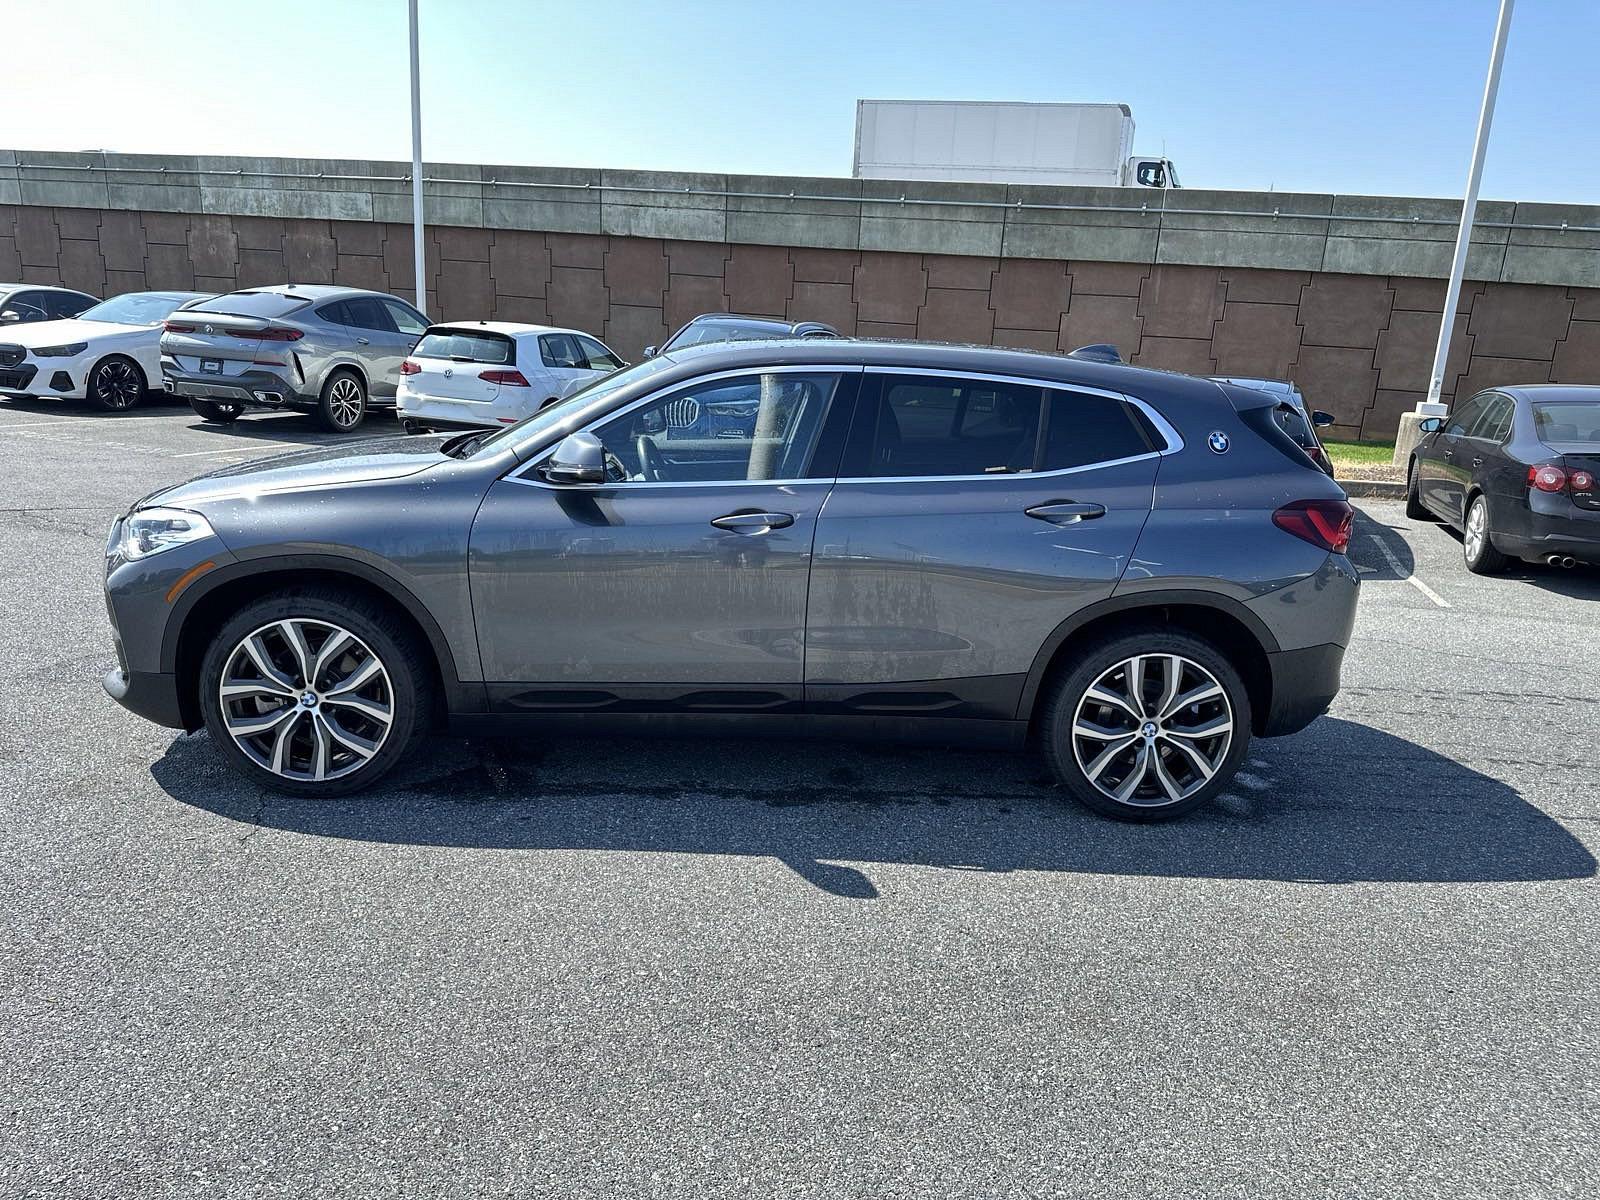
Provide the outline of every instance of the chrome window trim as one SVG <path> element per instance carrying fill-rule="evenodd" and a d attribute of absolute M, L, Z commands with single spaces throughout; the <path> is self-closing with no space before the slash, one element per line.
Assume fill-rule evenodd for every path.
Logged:
<path fill-rule="evenodd" d="M 703 383 L 754 374 L 785 373 L 893 374 L 912 376 L 938 376 L 1076 392 L 1117 400 L 1134 406 L 1147 417 L 1167 444 L 1165 448 L 1127 457 L 1054 470 L 932 476 L 848 476 L 776 480 L 675 481 L 669 482 L 623 481 L 607 484 L 555 485 L 538 478 L 523 478 L 538 469 L 555 448 L 554 444 L 503 477 L 505 481 L 556 491 L 628 486 L 629 490 L 693 487 L 788 486 L 803 484 L 874 484 L 956 482 L 986 480 L 1050 479 L 1177 454 L 1185 448 L 1183 437 L 1159 411 L 1139 397 L 1110 389 L 1045 378 L 950 369 L 864 364 L 815 363 L 744 367 L 700 376 L 654 391 L 569 433 L 592 432 L 595 427 L 681 389 Z"/>

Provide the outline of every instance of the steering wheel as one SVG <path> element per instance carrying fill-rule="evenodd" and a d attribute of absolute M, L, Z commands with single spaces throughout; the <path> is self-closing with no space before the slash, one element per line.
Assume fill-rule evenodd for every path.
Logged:
<path fill-rule="evenodd" d="M 635 446 L 643 478 L 647 481 L 663 481 L 667 479 L 665 461 L 654 441 L 648 435 L 640 434 L 636 439 Z"/>

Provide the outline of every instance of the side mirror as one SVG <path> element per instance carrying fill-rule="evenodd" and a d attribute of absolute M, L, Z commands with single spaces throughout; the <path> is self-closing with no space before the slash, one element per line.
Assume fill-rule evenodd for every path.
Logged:
<path fill-rule="evenodd" d="M 1442 426 L 1442 419 L 1438 417 L 1427 417 L 1420 422 L 1418 427 L 1421 432 L 1427 434 L 1438 432 Z"/>
<path fill-rule="evenodd" d="M 658 352 L 657 346 L 652 345 L 644 348 L 642 356 L 646 359 L 652 358 L 656 356 Z"/>
<path fill-rule="evenodd" d="M 568 436 L 556 448 L 543 470 L 545 478 L 553 483 L 570 484 L 600 484 L 606 481 L 605 454 L 602 442 L 592 434 L 580 432 Z"/>
<path fill-rule="evenodd" d="M 1313 425 L 1319 428 L 1331 426 L 1335 423 L 1335 419 L 1334 415 L 1323 410 L 1313 410 L 1312 415 Z"/>
<path fill-rule="evenodd" d="M 11 323 L 15 323 L 21 321 L 21 314 L 15 310 L 11 309 L 0 311 L 0 322 Z"/>

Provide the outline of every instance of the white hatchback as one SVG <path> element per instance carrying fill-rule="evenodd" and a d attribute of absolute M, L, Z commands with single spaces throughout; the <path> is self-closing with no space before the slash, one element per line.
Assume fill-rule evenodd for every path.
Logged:
<path fill-rule="evenodd" d="M 402 365 L 397 397 L 397 414 L 408 431 L 490 428 L 513 424 L 626 364 L 600 341 L 580 331 L 528 324 L 485 321 L 431 325 Z"/>

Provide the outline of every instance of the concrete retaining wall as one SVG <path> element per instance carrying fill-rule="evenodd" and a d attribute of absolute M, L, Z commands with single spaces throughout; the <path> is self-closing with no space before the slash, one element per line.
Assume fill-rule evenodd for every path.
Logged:
<path fill-rule="evenodd" d="M 1110 340 L 1137 363 L 1203 373 L 1259 374 L 1295 379 L 1315 405 L 1335 412 L 1340 436 L 1386 437 L 1426 386 L 1457 207 L 1452 201 L 1250 193 L 1140 191 L 436 165 L 429 168 L 429 312 L 446 320 L 491 317 L 569 323 L 598 333 L 628 357 L 698 312 L 721 308 L 826 320 L 851 333 L 988 342 L 1053 350 Z M 280 281 L 337 282 L 409 293 L 413 287 L 406 166 L 397 163 L 0 153 L 0 277 L 67 284 L 104 294 L 149 287 L 229 288 Z M 1511 381 L 1600 382 L 1600 208 L 1494 203 L 1481 205 L 1446 393 Z"/>

